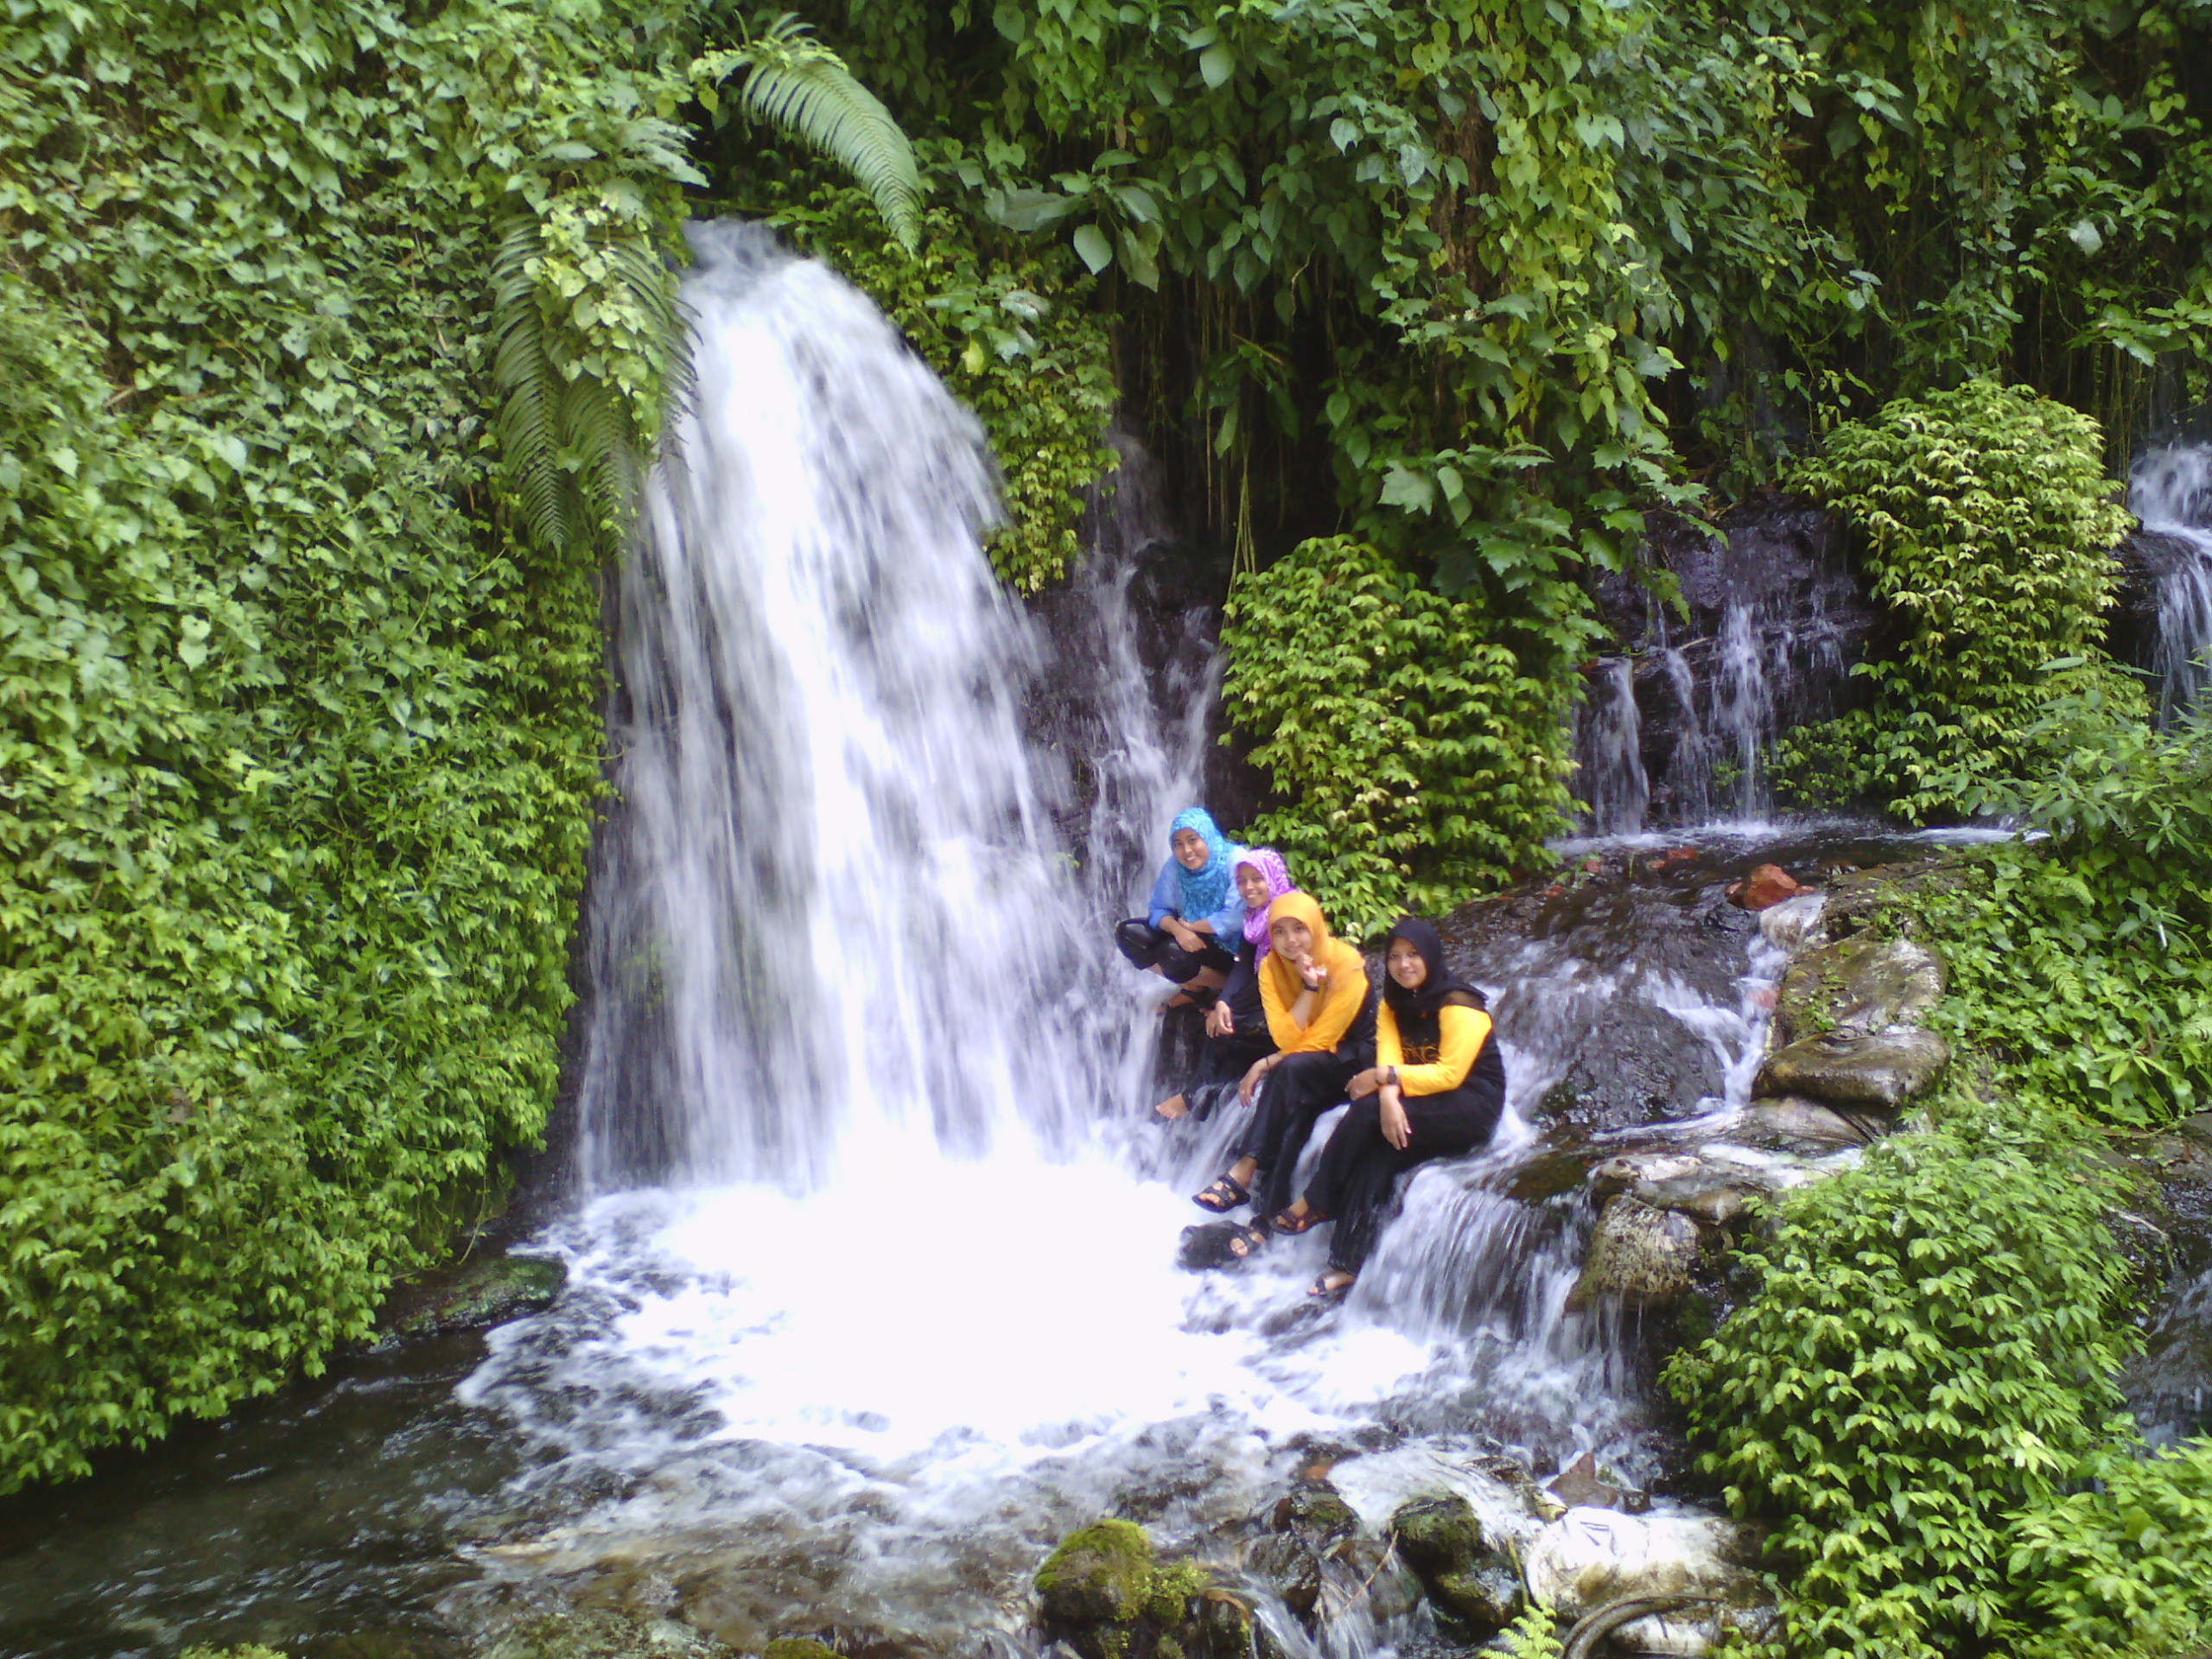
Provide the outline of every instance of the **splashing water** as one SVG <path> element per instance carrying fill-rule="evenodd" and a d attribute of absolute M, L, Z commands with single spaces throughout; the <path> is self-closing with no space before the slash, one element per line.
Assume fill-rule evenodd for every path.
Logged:
<path fill-rule="evenodd" d="M 2161 448 L 2145 455 L 2132 473 L 2128 504 L 2147 529 L 2185 543 L 2196 555 L 2164 574 L 2157 593 L 2158 639 L 2152 669 L 2160 683 L 2158 720 L 2165 725 L 2212 688 L 2212 447 L 2202 444 Z"/>

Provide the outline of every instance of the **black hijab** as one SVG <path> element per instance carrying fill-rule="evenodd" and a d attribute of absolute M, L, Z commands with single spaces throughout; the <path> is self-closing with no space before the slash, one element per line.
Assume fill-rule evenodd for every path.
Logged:
<path fill-rule="evenodd" d="M 1409 916 L 1400 919 L 1386 941 L 1382 995 L 1402 1027 L 1409 1020 L 1433 1022 L 1446 1006 L 1486 1009 L 1486 997 L 1478 988 L 1453 975 L 1446 963 L 1441 938 L 1434 925 L 1425 918 Z M 1414 946 L 1427 967 L 1426 977 L 1418 988 L 1408 989 L 1389 973 L 1386 957 L 1391 943 L 1402 938 Z"/>

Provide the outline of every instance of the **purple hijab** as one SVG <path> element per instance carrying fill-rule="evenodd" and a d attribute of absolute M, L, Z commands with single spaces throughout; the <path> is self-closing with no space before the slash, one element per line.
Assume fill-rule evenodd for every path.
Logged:
<path fill-rule="evenodd" d="M 1261 848 L 1245 850 L 1235 861 L 1236 868 L 1249 865 L 1261 872 L 1269 888 L 1269 902 L 1295 890 L 1282 856 L 1273 849 Z M 1245 940 L 1255 946 L 1255 963 L 1263 959 L 1272 949 L 1268 906 L 1249 911 L 1243 928 Z"/>

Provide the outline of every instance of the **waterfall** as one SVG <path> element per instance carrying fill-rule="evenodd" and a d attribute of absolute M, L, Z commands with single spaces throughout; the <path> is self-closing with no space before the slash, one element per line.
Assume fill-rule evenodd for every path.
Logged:
<path fill-rule="evenodd" d="M 2147 529 L 2183 543 L 2190 554 L 2161 573 L 2157 593 L 2157 641 L 2152 666 L 2159 683 L 2159 722 L 2168 723 L 2212 685 L 2212 446 L 2196 444 L 2160 448 L 2145 454 L 2133 470 L 2128 504 Z"/>
<path fill-rule="evenodd" d="M 1598 835 L 1633 834 L 1643 830 L 1649 797 L 1649 778 L 1643 761 L 1640 713 L 1634 695 L 1632 659 L 1624 656 L 1600 659 L 1578 715 L 1577 746 L 1581 792 L 1591 808 L 1591 828 Z"/>
<path fill-rule="evenodd" d="M 724 225 L 696 231 L 696 395 L 649 491 L 645 532 L 622 570 L 616 605 L 618 700 L 611 733 L 619 804 L 601 840 L 587 947 L 594 992 L 580 1101 L 583 1173 L 601 1191 L 638 1179 L 766 1181 L 798 1192 L 829 1179 L 849 1136 L 923 1124 L 944 1147 L 976 1154 L 1013 1129 L 1065 1139 L 1090 1114 L 1074 1046 L 1087 1022 L 1039 1007 L 1039 988 L 1088 987 L 1052 817 L 1066 783 L 1038 762 L 1023 734 L 1023 705 L 1039 666 L 1039 636 L 1002 595 L 978 546 L 996 505 L 981 429 L 865 299 L 819 265 L 787 257 L 763 232 Z"/>

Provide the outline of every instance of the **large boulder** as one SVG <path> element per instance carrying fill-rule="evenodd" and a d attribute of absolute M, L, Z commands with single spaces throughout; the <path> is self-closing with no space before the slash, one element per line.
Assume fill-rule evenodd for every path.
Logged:
<path fill-rule="evenodd" d="M 1769 1055 L 1753 1087 L 1756 1096 L 1799 1095 L 1833 1105 L 1893 1110 L 1926 1089 L 1951 1059 L 1950 1046 L 1940 1036 L 1916 1027 L 1894 1026 L 1873 1032 L 1840 1028 L 1796 1041 Z"/>
<path fill-rule="evenodd" d="M 1402 1616 L 1418 1604 L 1422 1586 L 1389 1541 L 1366 1530 L 1357 1512 L 1327 1483 L 1302 1483 L 1259 1518 L 1267 1531 L 1246 1547 L 1242 1562 L 1248 1572 L 1268 1583 L 1297 1617 L 1314 1625 L 1328 1625 L 1359 1611 L 1378 1623 Z"/>
<path fill-rule="evenodd" d="M 1569 1308 L 1580 1311 L 1605 1298 L 1649 1309 L 1672 1306 L 1689 1293 L 1702 1260 L 1702 1236 L 1698 1224 L 1688 1216 L 1649 1205 L 1630 1194 L 1622 1194 L 1605 1208 L 1586 1250 L 1582 1274 L 1569 1298 Z"/>
<path fill-rule="evenodd" d="M 1803 952 L 1791 963 L 1778 988 L 1774 1027 L 1778 1044 L 1784 1046 L 1835 1029 L 1876 1033 L 1893 1026 L 1915 1026 L 1941 998 L 1946 984 L 1943 963 L 1931 950 L 1906 938 L 1876 939 L 1863 933 Z"/>
<path fill-rule="evenodd" d="M 487 1327 L 545 1310 L 557 1299 L 568 1279 L 565 1265 L 557 1260 L 513 1255 L 485 1255 L 453 1271 L 401 1291 L 385 1313 L 380 1347 L 448 1332 Z"/>
<path fill-rule="evenodd" d="M 1625 1599 L 1697 1599 L 1674 1611 L 1637 1620 L 1621 1630 L 1615 1640 L 1631 1651 L 1691 1656 L 1705 1653 L 1715 1638 L 1724 1610 L 1754 1603 L 1762 1596 L 1756 1580 L 1738 1564 L 1745 1552 L 1741 1535 L 1732 1524 L 1712 1516 L 1624 1515 L 1614 1510 L 1584 1507 L 1571 1510 L 1536 1536 L 1522 1560 L 1529 1594 L 1569 1620 L 1579 1620 Z"/>

